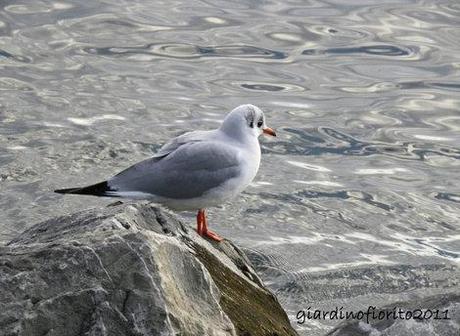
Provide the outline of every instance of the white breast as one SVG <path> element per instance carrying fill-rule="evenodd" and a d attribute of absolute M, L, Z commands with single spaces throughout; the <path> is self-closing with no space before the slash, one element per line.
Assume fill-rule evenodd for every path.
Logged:
<path fill-rule="evenodd" d="M 220 202 L 233 198 L 240 193 L 252 182 L 256 175 L 260 166 L 261 154 L 259 143 L 256 137 L 254 142 L 249 145 L 251 146 L 238 147 L 241 165 L 241 174 L 208 193 L 213 197 L 220 200 Z"/>

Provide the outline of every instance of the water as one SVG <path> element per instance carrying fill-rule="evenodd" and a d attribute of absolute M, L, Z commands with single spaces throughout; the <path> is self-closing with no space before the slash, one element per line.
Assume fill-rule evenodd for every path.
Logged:
<path fill-rule="evenodd" d="M 258 270 L 288 312 L 292 322 L 303 335 L 325 335 L 337 321 L 311 321 L 297 326 L 296 314 L 299 309 L 332 309 L 339 305 L 351 310 L 442 294 L 459 293 L 460 229 L 460 4 L 456 1 L 359 0 L 349 1 L 79 1 L 66 2 L 24 1 L 3 1 L 0 18 L 0 239 L 3 243 L 35 222 L 84 208 L 109 204 L 109 200 L 80 197 L 64 197 L 50 192 L 56 188 L 97 182 L 154 153 L 164 141 L 187 130 L 215 128 L 228 110 L 242 103 L 253 103 L 265 109 L 269 125 L 280 134 L 276 139 L 263 139 L 263 160 L 257 179 L 240 198 L 210 211 L 211 228 L 245 247 Z M 407 332 L 417 336 L 433 327 L 418 324 Z M 459 323 L 443 326 L 455 334 Z M 193 226 L 193 214 L 185 214 Z"/>

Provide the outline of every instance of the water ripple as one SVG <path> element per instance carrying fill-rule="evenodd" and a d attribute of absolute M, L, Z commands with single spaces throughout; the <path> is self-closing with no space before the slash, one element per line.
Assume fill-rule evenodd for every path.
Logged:
<path fill-rule="evenodd" d="M 213 84 L 221 86 L 226 88 L 237 89 L 236 91 L 240 91 L 240 88 L 250 91 L 258 91 L 276 93 L 296 92 L 300 92 L 308 90 L 308 89 L 302 86 L 286 83 L 276 82 L 278 83 L 256 82 L 233 81 L 226 79 L 228 80 L 222 80 L 212 81 Z"/>
<path fill-rule="evenodd" d="M 437 193 L 433 196 L 437 199 L 446 200 L 457 203 L 460 203 L 460 194 L 456 194 L 443 192 L 441 193 Z"/>
<path fill-rule="evenodd" d="M 287 54 L 283 52 L 247 45 L 204 46 L 199 46 L 191 44 L 179 43 L 170 44 L 160 43 L 153 43 L 138 47 L 107 47 L 101 48 L 87 47 L 83 49 L 86 53 L 106 56 L 143 55 L 148 55 L 160 57 L 186 59 L 215 58 L 249 59 L 254 61 L 269 60 L 281 60 L 287 58 Z"/>
<path fill-rule="evenodd" d="M 32 62 L 31 58 L 24 56 L 20 55 L 16 55 L 0 49 L 0 61 L 1 59 L 1 58 L 5 58 L 13 60 L 19 62 L 26 63 L 30 63 Z"/>
<path fill-rule="evenodd" d="M 332 54 L 340 55 L 355 54 L 362 54 L 384 56 L 407 56 L 412 55 L 417 53 L 416 48 L 408 49 L 392 45 L 369 45 L 371 46 L 351 47 L 332 48 L 326 49 L 307 49 L 301 52 L 304 55 L 309 55 Z"/>
<path fill-rule="evenodd" d="M 319 155 L 332 154 L 351 156 L 362 156 L 381 155 L 409 160 L 419 160 L 424 161 L 428 155 L 433 154 L 458 160 L 460 160 L 460 148 L 432 143 L 408 142 L 395 143 L 375 142 L 360 140 L 353 137 L 347 134 L 328 127 L 324 127 L 314 130 L 306 130 L 287 128 L 282 131 L 296 135 L 288 141 L 284 141 L 280 140 L 264 144 L 264 152 L 280 153 L 292 155 L 310 155 L 315 156 Z"/>

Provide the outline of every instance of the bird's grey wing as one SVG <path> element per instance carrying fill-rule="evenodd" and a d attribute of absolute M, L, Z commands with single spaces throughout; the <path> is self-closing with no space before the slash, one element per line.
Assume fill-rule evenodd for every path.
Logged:
<path fill-rule="evenodd" d="M 194 131 L 192 132 L 188 132 L 181 135 L 171 140 L 160 148 L 157 153 L 154 154 L 153 158 L 161 158 L 166 156 L 178 149 L 181 146 L 188 143 L 195 142 L 205 141 L 209 138 L 213 131 Z"/>
<path fill-rule="evenodd" d="M 160 159 L 154 157 L 141 162 L 120 173 L 108 181 L 109 185 L 118 192 L 140 192 L 173 199 L 186 199 L 199 197 L 210 190 L 241 174 L 241 163 L 238 151 L 232 146 L 219 142 L 202 141 L 204 142 L 189 142 L 182 145 L 165 157 Z"/>

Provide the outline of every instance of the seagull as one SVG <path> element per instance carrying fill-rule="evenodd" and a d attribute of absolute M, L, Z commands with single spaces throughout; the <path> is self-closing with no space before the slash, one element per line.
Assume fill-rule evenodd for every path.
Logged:
<path fill-rule="evenodd" d="M 218 242 L 223 239 L 208 228 L 205 209 L 220 204 L 233 198 L 245 189 L 255 177 L 260 166 L 261 152 L 258 137 L 262 134 L 276 136 L 275 131 L 266 126 L 264 111 L 253 105 L 247 104 L 236 107 L 227 115 L 219 128 L 207 131 L 192 131 L 172 139 L 160 148 L 154 156 L 131 166 L 105 181 L 84 187 L 70 188 L 54 190 L 56 193 L 89 195 L 107 197 L 116 197 L 140 200 L 147 200 L 164 205 L 172 210 L 183 211 L 197 211 L 197 234 Z"/>

